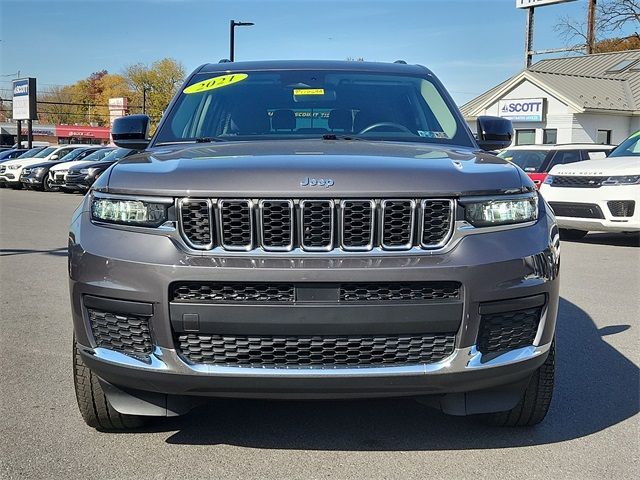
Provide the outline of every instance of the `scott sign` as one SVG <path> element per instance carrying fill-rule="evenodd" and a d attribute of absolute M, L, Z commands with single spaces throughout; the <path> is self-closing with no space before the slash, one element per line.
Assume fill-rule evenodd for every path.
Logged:
<path fill-rule="evenodd" d="M 540 122 L 543 120 L 544 106 L 544 99 L 540 98 L 535 99 L 499 100 L 499 117 L 506 118 L 514 122 L 520 121 L 521 122 Z"/>
<path fill-rule="evenodd" d="M 35 78 L 17 79 L 13 81 L 13 105 L 12 116 L 14 120 L 32 120 L 37 119 L 36 106 L 36 82 Z"/>

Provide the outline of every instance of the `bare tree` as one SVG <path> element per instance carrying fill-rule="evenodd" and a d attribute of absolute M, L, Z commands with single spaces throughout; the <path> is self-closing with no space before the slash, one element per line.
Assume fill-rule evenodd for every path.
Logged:
<path fill-rule="evenodd" d="M 598 21 L 601 25 L 603 31 L 609 32 L 613 32 L 620 29 L 626 25 L 631 25 L 637 28 L 640 23 L 640 2 L 637 0 L 603 0 L 598 6 L 597 15 Z"/>
<path fill-rule="evenodd" d="M 595 33 L 596 38 L 601 38 L 606 35 L 618 33 L 621 28 L 625 26 L 631 25 L 636 27 L 640 26 L 640 2 L 637 0 L 600 0 L 597 6 Z M 585 12 L 581 19 L 564 16 L 559 19 L 554 29 L 570 48 L 575 48 L 575 50 L 581 50 L 587 41 L 587 35 L 586 20 L 587 16 Z M 639 37 L 637 30 L 632 36 Z"/>

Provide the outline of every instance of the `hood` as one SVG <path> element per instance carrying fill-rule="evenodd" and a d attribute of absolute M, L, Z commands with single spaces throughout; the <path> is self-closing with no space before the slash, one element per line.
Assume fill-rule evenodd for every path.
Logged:
<path fill-rule="evenodd" d="M 640 157 L 607 157 L 609 158 L 591 160 L 563 165 L 557 165 L 552 168 L 549 173 L 551 175 L 576 176 L 603 176 L 626 175 L 640 175 Z"/>
<path fill-rule="evenodd" d="M 100 168 L 104 170 L 110 166 L 114 163 L 116 163 L 116 160 L 112 161 L 84 161 L 74 162 L 73 166 L 68 169 L 76 171 L 81 169 L 90 168 Z"/>
<path fill-rule="evenodd" d="M 41 158 L 26 158 L 22 159 L 14 158 L 4 163 L 8 166 L 11 165 L 20 165 L 21 168 L 28 167 L 41 163 L 46 163 L 46 161 Z"/>
<path fill-rule="evenodd" d="M 285 141 L 273 141 L 234 142 L 200 145 L 157 147 L 121 160 L 111 170 L 105 190 L 114 193 L 126 193 L 175 196 L 269 197 L 357 197 L 362 195 L 388 197 L 399 196 L 483 194 L 519 192 L 530 183 L 522 180 L 518 168 L 498 157 L 464 148 L 429 144 L 335 140 L 307 140 Z"/>
<path fill-rule="evenodd" d="M 91 161 L 85 161 L 81 160 L 79 161 L 71 161 L 59 163 L 53 166 L 50 170 L 53 171 L 68 170 L 72 168 L 76 169 L 77 168 L 82 168 L 85 164 L 94 163 Z"/>

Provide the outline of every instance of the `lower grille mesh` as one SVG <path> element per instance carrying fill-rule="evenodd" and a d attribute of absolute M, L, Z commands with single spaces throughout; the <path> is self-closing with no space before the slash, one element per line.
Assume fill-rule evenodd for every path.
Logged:
<path fill-rule="evenodd" d="M 460 296 L 460 283 L 456 282 L 404 282 L 400 283 L 349 283 L 341 284 L 340 289 L 340 301 L 352 302 L 373 301 L 408 301 L 425 300 L 448 299 L 458 299 Z"/>
<path fill-rule="evenodd" d="M 521 310 L 487 315 L 482 315 L 477 345 L 478 350 L 483 354 L 493 352 L 505 351 L 522 347 L 532 345 L 536 335 L 541 314 L 542 307 Z"/>
<path fill-rule="evenodd" d="M 264 283 L 232 283 L 210 282 L 182 282 L 172 285 L 170 298 L 175 302 L 198 302 L 215 303 L 238 302 L 294 302 L 294 284 Z"/>
<path fill-rule="evenodd" d="M 624 200 L 620 201 L 608 201 L 607 205 L 613 217 L 630 217 L 634 215 L 635 211 L 635 201 L 631 200 Z"/>
<path fill-rule="evenodd" d="M 192 334 L 179 335 L 176 339 L 176 344 L 180 354 L 190 362 L 231 366 L 268 367 L 360 366 L 416 364 L 438 362 L 454 352 L 455 333 L 432 335 L 376 336 L 367 337 L 353 336 L 285 336 L 278 337 L 260 336 L 200 335 Z"/>
<path fill-rule="evenodd" d="M 96 346 L 118 351 L 136 357 L 146 357 L 152 352 L 153 348 L 150 332 L 148 318 L 126 314 L 113 313 L 105 312 L 93 309 L 88 309 L 88 313 L 91 327 Z"/>

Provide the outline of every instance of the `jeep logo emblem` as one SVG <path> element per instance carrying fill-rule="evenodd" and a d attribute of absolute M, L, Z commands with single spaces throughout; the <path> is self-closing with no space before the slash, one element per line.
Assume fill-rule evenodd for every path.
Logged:
<path fill-rule="evenodd" d="M 328 179 L 318 178 L 319 179 L 308 177 L 304 177 L 300 183 L 300 187 L 315 187 L 315 186 L 328 188 L 333 187 L 335 183 L 333 179 L 327 178 Z"/>

